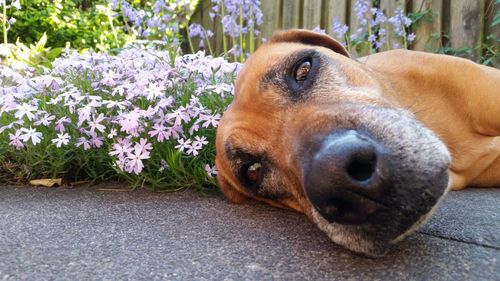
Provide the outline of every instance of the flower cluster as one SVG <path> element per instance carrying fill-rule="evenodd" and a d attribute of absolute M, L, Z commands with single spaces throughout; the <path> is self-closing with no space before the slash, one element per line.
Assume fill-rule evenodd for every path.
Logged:
<path fill-rule="evenodd" d="M 410 18 L 406 16 L 401 8 L 396 8 L 392 17 L 387 17 L 381 9 L 375 7 L 371 7 L 369 0 L 355 0 L 354 9 L 359 26 L 356 30 L 349 30 L 348 26 L 341 23 L 338 17 L 334 18 L 333 25 L 333 30 L 335 37 L 341 41 L 343 45 L 351 49 L 362 42 L 366 41 L 377 50 L 381 49 L 385 45 L 392 43 L 387 49 L 394 49 L 403 47 L 407 48 L 409 43 L 415 40 L 416 37 L 414 33 L 407 34 L 407 31 L 413 22 Z M 398 40 L 389 41 L 387 29 L 391 25 L 396 38 L 393 39 L 402 39 L 402 46 Z"/>
<path fill-rule="evenodd" d="M 0 140 L 1 160 L 33 158 L 33 162 L 37 161 L 36 157 L 44 157 L 49 154 L 70 153 L 84 157 L 96 155 L 116 171 L 134 180 L 170 179 L 176 182 L 193 175 L 213 176 L 216 172 L 213 166 L 215 129 L 223 111 L 232 98 L 232 81 L 240 66 L 238 63 L 230 63 L 221 58 L 214 58 L 201 53 L 173 57 L 166 51 L 159 51 L 144 47 L 135 46 L 124 50 L 116 56 L 100 53 L 85 52 L 81 54 L 74 51 L 67 53 L 53 62 L 52 68 L 40 73 L 31 68 L 15 69 L 0 65 Z M 76 166 L 69 158 L 55 174 L 71 173 L 67 168 Z"/>
<path fill-rule="evenodd" d="M 213 21 L 220 20 L 222 26 L 223 34 L 224 54 L 232 55 L 242 61 L 247 56 L 254 51 L 254 43 L 255 37 L 259 36 L 260 32 L 257 27 L 263 23 L 263 14 L 260 8 L 260 0 L 212 0 L 212 10 L 209 14 Z M 200 37 L 200 48 L 203 49 L 205 44 L 204 40 L 213 36 L 213 31 L 206 29 L 198 24 L 191 24 L 189 28 L 189 37 Z M 231 47 L 228 51 L 228 45 L 226 36 L 230 38 Z M 211 42 L 207 41 L 208 45 Z"/>
<path fill-rule="evenodd" d="M 134 1 L 126 0 L 109 0 L 109 4 L 111 5 L 111 9 L 117 12 L 115 16 L 121 12 L 126 23 L 126 29 L 136 34 L 139 38 L 153 40 L 161 40 L 167 42 L 176 46 L 180 45 L 180 38 L 179 34 L 180 30 L 187 21 L 187 16 L 191 9 L 189 1 L 174 1 L 156 0 L 146 7 L 134 7 Z"/>

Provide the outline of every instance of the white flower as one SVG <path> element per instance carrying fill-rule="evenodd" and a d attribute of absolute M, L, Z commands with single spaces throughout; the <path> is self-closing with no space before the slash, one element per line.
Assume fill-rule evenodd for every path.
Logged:
<path fill-rule="evenodd" d="M 95 132 L 96 129 L 101 132 L 104 132 L 105 128 L 105 126 L 99 123 L 101 122 L 105 119 L 104 115 L 101 113 L 96 119 L 94 115 L 92 118 L 93 119 L 92 121 L 88 121 L 88 123 L 90 126 L 90 130 L 91 132 Z"/>
<path fill-rule="evenodd" d="M 67 145 L 69 142 L 70 137 L 69 134 L 65 133 L 61 133 L 56 135 L 59 136 L 51 141 L 59 148 L 63 145 Z"/>
<path fill-rule="evenodd" d="M 19 119 L 26 115 L 27 119 L 28 118 L 31 122 L 35 116 L 32 112 L 36 111 L 38 109 L 34 106 L 32 106 L 27 103 L 23 103 L 22 105 L 18 105 L 14 108 L 18 111 L 15 113 L 15 117 Z"/>
<path fill-rule="evenodd" d="M 42 137 L 42 133 L 38 132 L 30 126 L 30 128 L 29 129 L 25 128 L 21 128 L 21 131 L 26 133 L 21 135 L 20 134 L 20 139 L 24 141 L 22 142 L 27 142 L 30 138 L 32 142 L 34 146 L 35 145 L 41 142 Z"/>

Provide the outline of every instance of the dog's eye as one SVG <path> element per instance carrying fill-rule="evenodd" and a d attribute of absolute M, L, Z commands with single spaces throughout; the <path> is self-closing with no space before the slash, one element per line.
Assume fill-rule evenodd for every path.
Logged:
<path fill-rule="evenodd" d="M 262 164 L 259 162 L 252 162 L 242 167 L 242 175 L 246 185 L 250 187 L 255 187 L 260 180 L 261 178 L 262 168 Z"/>
<path fill-rule="evenodd" d="M 306 80 L 309 73 L 311 69 L 311 62 L 309 59 L 302 62 L 295 68 L 294 73 L 294 77 L 296 81 L 302 81 Z"/>

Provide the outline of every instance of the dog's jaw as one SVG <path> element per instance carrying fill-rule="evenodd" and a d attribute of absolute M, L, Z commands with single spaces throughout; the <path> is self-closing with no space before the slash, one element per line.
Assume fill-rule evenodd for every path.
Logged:
<path fill-rule="evenodd" d="M 425 214 L 414 224 L 406 231 L 391 241 L 391 245 L 399 242 L 417 230 L 425 224 L 427 223 L 427 222 L 435 212 L 441 204 L 441 203 L 451 189 L 452 183 L 452 178 L 450 175 L 448 182 L 447 187 L 443 194 L 429 212 Z"/>
<path fill-rule="evenodd" d="M 388 247 L 382 247 L 372 242 L 367 240 L 360 237 L 359 233 L 353 233 L 350 228 L 342 224 L 334 223 L 330 223 L 323 218 L 313 207 L 312 209 L 312 217 L 315 224 L 324 232 L 325 232 L 332 241 L 352 251 L 365 255 L 372 257 L 381 257 L 388 251 Z"/>
<path fill-rule="evenodd" d="M 324 219 L 315 208 L 311 208 L 312 219 L 319 229 L 326 233 L 329 238 L 334 242 L 350 250 L 369 257 L 380 257 L 385 255 L 390 249 L 391 245 L 396 244 L 417 230 L 425 224 L 436 211 L 451 188 L 451 176 L 448 181 L 447 188 L 437 202 L 430 211 L 423 215 L 408 229 L 394 239 L 386 241 L 382 241 L 378 240 L 374 241 L 362 238 L 361 232 L 352 231 L 359 227 L 346 225 L 335 223 L 331 223 Z"/>

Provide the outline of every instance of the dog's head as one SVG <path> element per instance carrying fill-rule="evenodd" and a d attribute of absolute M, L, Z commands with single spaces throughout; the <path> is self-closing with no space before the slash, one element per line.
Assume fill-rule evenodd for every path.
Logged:
<path fill-rule="evenodd" d="M 235 98 L 220 123 L 217 133 L 217 152 L 218 182 L 225 195 L 235 203 L 250 198 L 304 213 L 335 242 L 357 252 L 373 256 L 381 255 L 388 250 L 388 246 L 404 237 L 424 221 L 448 188 L 450 157 L 445 146 L 432 132 L 417 121 L 412 113 L 392 102 L 386 94 L 392 90 L 378 80 L 376 75 L 362 64 L 352 59 L 342 45 L 328 36 L 301 30 L 292 30 L 276 34 L 250 57 L 239 74 L 235 86 Z"/>

